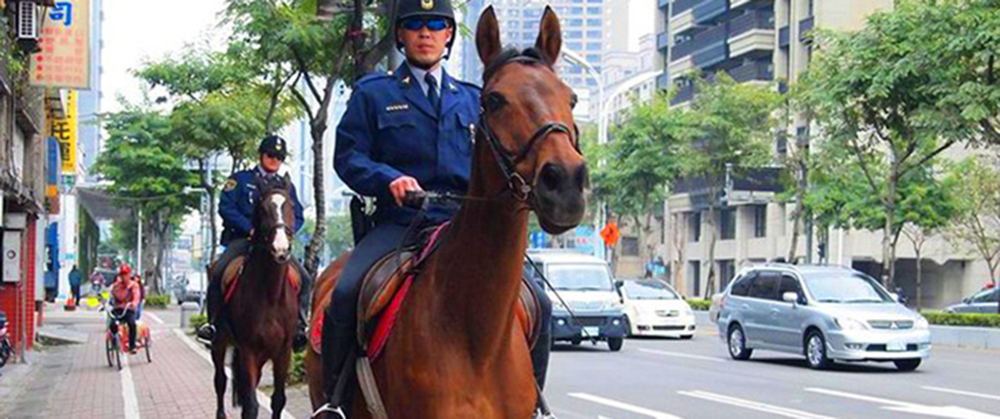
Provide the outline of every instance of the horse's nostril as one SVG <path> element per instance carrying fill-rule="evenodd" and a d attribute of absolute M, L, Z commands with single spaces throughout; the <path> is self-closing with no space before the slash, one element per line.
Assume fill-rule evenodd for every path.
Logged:
<path fill-rule="evenodd" d="M 566 171 L 560 166 L 551 163 L 544 166 L 541 173 L 541 180 L 544 186 L 550 189 L 558 189 L 563 183 L 567 177 Z"/>
<path fill-rule="evenodd" d="M 585 188 L 589 187 L 589 173 L 586 164 L 581 164 L 577 169 L 575 173 L 575 183 L 581 190 Z"/>

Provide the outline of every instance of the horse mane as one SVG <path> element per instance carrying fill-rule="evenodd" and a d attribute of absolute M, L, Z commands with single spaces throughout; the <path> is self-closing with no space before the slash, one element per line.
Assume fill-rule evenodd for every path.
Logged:
<path fill-rule="evenodd" d="M 483 83 L 491 79 L 500 68 L 511 62 L 518 62 L 530 65 L 542 65 L 551 69 L 552 67 L 547 64 L 548 58 L 544 52 L 533 47 L 523 49 L 519 49 L 512 47 L 508 47 L 501 52 L 490 64 L 486 66 L 483 75 Z"/>

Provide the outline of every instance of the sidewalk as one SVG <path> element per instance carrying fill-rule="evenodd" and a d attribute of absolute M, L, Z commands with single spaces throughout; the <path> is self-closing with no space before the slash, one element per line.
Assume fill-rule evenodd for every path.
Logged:
<path fill-rule="evenodd" d="M 147 310 L 142 317 L 152 328 L 153 344 L 151 348 L 152 363 L 147 363 L 144 355 L 127 356 L 127 364 L 122 371 L 108 367 L 104 350 L 104 317 L 100 312 L 83 309 L 75 312 L 64 312 L 51 307 L 45 312 L 47 324 L 85 334 L 88 340 L 84 344 L 50 347 L 37 351 L 31 364 L 5 367 L 0 378 L 0 394 L 5 402 L 0 404 L 0 418 L 41 418 L 65 416 L 70 411 L 74 417 L 103 418 L 214 418 L 215 400 L 213 384 L 213 371 L 208 352 L 175 327 L 179 324 L 179 312 L 173 307 L 165 311 Z M 301 386 L 287 390 L 288 400 L 285 417 L 309 418 L 310 409 L 306 388 Z M 230 418 L 238 415 L 238 409 L 231 408 L 231 384 L 227 387 L 226 406 Z M 260 415 L 270 415 L 269 404 L 262 403 Z M 261 385 L 270 384 L 269 371 Z"/>

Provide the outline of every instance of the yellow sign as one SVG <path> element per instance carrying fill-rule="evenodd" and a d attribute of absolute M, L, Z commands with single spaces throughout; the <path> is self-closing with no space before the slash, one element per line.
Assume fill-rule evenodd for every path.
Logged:
<path fill-rule="evenodd" d="M 76 151 L 78 134 L 77 117 L 77 90 L 69 90 L 68 92 L 65 113 L 65 118 L 56 118 L 55 115 L 49 114 L 47 118 L 48 125 L 47 130 L 47 135 L 54 138 L 58 141 L 62 160 L 61 171 L 62 174 L 75 174 L 76 162 Z"/>
<path fill-rule="evenodd" d="M 54 7 L 46 8 L 39 44 L 42 52 L 31 55 L 30 74 L 30 85 L 37 86 L 90 89 L 90 65 L 89 61 L 90 51 L 90 0 L 57 0 Z"/>

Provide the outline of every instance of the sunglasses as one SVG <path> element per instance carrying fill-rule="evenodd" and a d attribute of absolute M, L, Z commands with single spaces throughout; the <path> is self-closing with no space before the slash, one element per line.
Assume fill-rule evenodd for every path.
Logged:
<path fill-rule="evenodd" d="M 418 18 L 409 18 L 402 21 L 401 25 L 404 29 L 412 31 L 418 31 L 426 26 L 431 31 L 442 31 L 450 26 L 448 19 L 444 18 L 430 18 L 426 19 Z"/>
<path fill-rule="evenodd" d="M 269 152 L 268 151 L 265 155 L 273 159 L 277 159 L 283 162 L 285 157 L 283 155 Z"/>

